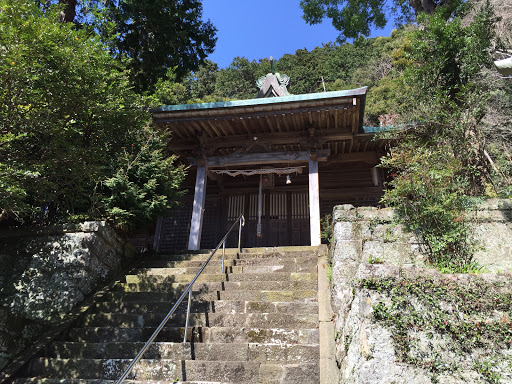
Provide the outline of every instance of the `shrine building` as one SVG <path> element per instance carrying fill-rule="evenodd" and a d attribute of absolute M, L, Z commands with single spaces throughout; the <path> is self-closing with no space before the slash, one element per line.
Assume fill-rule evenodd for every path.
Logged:
<path fill-rule="evenodd" d="M 180 208 L 159 219 L 156 227 L 154 248 L 161 251 L 206 249 L 215 247 L 235 220 L 243 213 L 246 223 L 242 237 L 242 247 L 302 245 L 319 245 L 321 241 L 321 218 L 331 213 L 335 205 L 348 203 L 358 206 L 377 205 L 382 195 L 383 187 L 382 171 L 375 167 L 384 151 L 384 143 L 363 127 L 363 118 L 367 88 L 331 92 L 291 95 L 287 92 L 288 76 L 273 72 L 258 80 L 259 91 L 258 98 L 223 102 L 163 106 L 152 111 L 154 123 L 172 133 L 168 149 L 189 167 L 184 187 L 188 192 L 184 197 Z M 236 232 L 225 246 L 236 247 L 238 234 Z"/>

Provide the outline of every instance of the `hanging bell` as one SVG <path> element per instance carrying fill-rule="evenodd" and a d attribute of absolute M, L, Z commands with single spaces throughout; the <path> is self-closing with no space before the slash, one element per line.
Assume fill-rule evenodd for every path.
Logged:
<path fill-rule="evenodd" d="M 287 175 L 286 178 L 286 184 L 288 185 L 292 183 L 291 180 L 290 175 Z"/>

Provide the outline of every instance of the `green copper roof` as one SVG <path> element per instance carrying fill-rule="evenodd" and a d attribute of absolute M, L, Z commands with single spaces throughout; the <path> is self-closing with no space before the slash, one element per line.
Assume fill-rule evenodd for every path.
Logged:
<path fill-rule="evenodd" d="M 334 98 L 361 96 L 366 94 L 367 87 L 357 88 L 358 89 L 349 90 L 326 92 L 297 95 L 267 98 L 259 98 L 251 99 L 209 103 L 191 104 L 171 105 L 163 106 L 150 110 L 154 113 L 176 111 L 210 109 L 225 108 L 251 106 L 254 106 L 303 101 L 310 101 Z"/>

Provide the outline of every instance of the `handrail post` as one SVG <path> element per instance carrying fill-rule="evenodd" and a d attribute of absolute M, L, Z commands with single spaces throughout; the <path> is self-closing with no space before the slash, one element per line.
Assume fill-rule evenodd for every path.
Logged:
<path fill-rule="evenodd" d="M 244 216 L 242 216 L 240 217 L 239 218 L 239 232 L 238 247 L 238 251 L 240 254 L 241 250 L 241 238 L 242 222 L 242 218 Z"/>
<path fill-rule="evenodd" d="M 192 290 L 190 288 L 189 293 L 187 309 L 185 327 L 185 329 L 183 343 L 187 342 L 186 341 L 187 333 L 188 328 L 190 311 L 191 301 Z"/>
<path fill-rule="evenodd" d="M 222 256 L 221 273 L 224 273 L 224 267 L 225 251 L 225 241 L 224 239 L 223 245 Z"/>

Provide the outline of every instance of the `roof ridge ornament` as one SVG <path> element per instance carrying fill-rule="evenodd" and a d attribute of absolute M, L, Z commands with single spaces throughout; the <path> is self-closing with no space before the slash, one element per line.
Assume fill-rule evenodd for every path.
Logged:
<path fill-rule="evenodd" d="M 256 82 L 257 85 L 260 90 L 258 93 L 257 98 L 288 96 L 290 95 L 286 87 L 288 86 L 290 79 L 287 75 L 276 72 L 275 69 L 274 60 L 272 56 L 270 56 L 271 72 L 266 75 L 259 78 Z"/>

